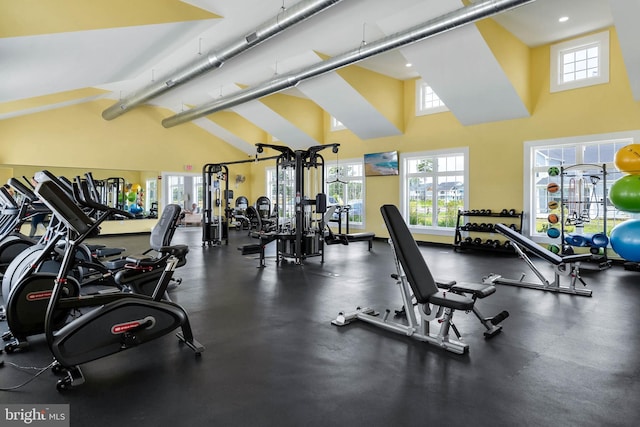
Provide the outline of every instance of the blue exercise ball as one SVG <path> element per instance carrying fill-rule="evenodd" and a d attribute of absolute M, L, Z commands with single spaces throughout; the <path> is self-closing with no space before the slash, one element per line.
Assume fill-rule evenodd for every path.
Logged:
<path fill-rule="evenodd" d="M 559 237 L 561 233 L 559 229 L 554 227 L 550 227 L 549 229 L 548 227 L 547 233 L 548 237 L 553 238 L 557 238 Z"/>
<path fill-rule="evenodd" d="M 629 220 L 617 225 L 611 232 L 609 240 L 614 251 L 620 256 L 626 260 L 634 262 L 640 262 L 640 220 Z"/>

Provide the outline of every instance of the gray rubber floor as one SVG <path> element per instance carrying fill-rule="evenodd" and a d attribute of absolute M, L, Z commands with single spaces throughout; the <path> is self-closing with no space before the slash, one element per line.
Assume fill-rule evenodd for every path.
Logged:
<path fill-rule="evenodd" d="M 472 314 L 456 313 L 455 321 L 471 351 L 465 355 L 458 355 L 359 322 L 339 328 L 329 323 L 339 312 L 367 306 L 382 310 L 399 308 L 402 303 L 395 282 L 389 276 L 396 269 L 387 242 L 378 239 L 369 253 L 366 243 L 328 246 L 324 265 L 319 258 L 310 258 L 301 266 L 286 262 L 278 266 L 270 256 L 267 267 L 259 270 L 256 255 L 242 256 L 236 247 L 251 241 L 244 232 L 231 232 L 229 246 L 202 248 L 199 228 L 178 229 L 173 242 L 189 244 L 188 264 L 177 271 L 183 282 L 170 296 L 188 310 L 195 336 L 207 349 L 199 359 L 171 335 L 133 349 L 83 365 L 86 383 L 62 394 L 55 389 L 56 375 L 46 372 L 18 391 L 0 393 L 1 403 L 70 403 L 72 426 L 396 426 L 634 426 L 640 423 L 640 333 L 640 273 L 628 271 L 619 266 L 603 271 L 585 271 L 583 276 L 594 296 L 588 298 L 499 285 L 496 293 L 476 304 L 488 316 L 507 309 L 511 315 L 504 323 L 503 333 L 487 341 L 483 338 L 483 327 Z M 479 252 L 456 253 L 448 247 L 421 246 L 435 277 L 474 282 L 491 273 L 536 280 L 526 265 L 516 257 Z M 6 363 L 0 371 L 0 386 L 5 387 L 27 380 L 32 373 L 18 370 L 7 362 L 30 367 L 46 366 L 52 359 L 42 337 L 34 337 L 29 352 L 2 355 Z M 98 239 L 105 244 L 123 246 L 134 253 L 147 247 L 148 235 Z M 544 262 L 535 261 L 549 277 L 552 271 Z M 266 252 L 273 257 L 275 247 Z"/>

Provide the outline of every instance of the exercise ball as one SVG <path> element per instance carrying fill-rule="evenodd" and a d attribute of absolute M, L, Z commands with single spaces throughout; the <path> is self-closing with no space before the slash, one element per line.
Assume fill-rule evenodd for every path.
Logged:
<path fill-rule="evenodd" d="M 552 213 L 548 215 L 548 222 L 552 224 L 555 224 L 559 222 L 559 218 L 557 214 L 553 213 Z"/>
<path fill-rule="evenodd" d="M 555 254 L 559 254 L 560 250 L 559 246 L 555 245 L 548 245 L 547 249 L 553 253 Z"/>
<path fill-rule="evenodd" d="M 640 212 L 640 175 L 627 175 L 617 180 L 612 186 L 609 193 L 609 198 L 612 204 L 619 210 L 631 212 Z"/>
<path fill-rule="evenodd" d="M 559 229 L 554 227 L 550 227 L 547 231 L 547 233 L 548 237 L 553 238 L 558 238 L 560 235 L 560 231 Z"/>
<path fill-rule="evenodd" d="M 129 211 L 133 214 L 137 214 L 142 212 L 142 207 L 134 204 L 130 206 Z"/>
<path fill-rule="evenodd" d="M 549 166 L 548 172 L 549 176 L 557 176 L 560 174 L 560 170 L 558 167 L 554 166 L 550 167 Z"/>
<path fill-rule="evenodd" d="M 556 193 L 559 189 L 559 185 L 556 183 L 552 183 L 554 182 L 547 184 L 547 191 L 550 193 Z"/>
<path fill-rule="evenodd" d="M 611 232 L 609 240 L 614 251 L 623 258 L 629 261 L 636 262 L 640 262 L 640 220 L 628 220 L 617 225 Z"/>
<path fill-rule="evenodd" d="M 630 144 L 618 150 L 615 155 L 614 163 L 618 170 L 631 174 L 640 174 L 640 144 Z"/>
<path fill-rule="evenodd" d="M 558 208 L 559 206 L 559 205 L 558 201 L 552 200 L 553 201 L 549 201 L 548 204 L 549 209 L 551 209 L 553 210 Z"/>
<path fill-rule="evenodd" d="M 136 196 L 137 196 L 135 192 L 129 192 L 126 196 L 128 201 L 131 202 L 135 202 L 136 200 Z"/>

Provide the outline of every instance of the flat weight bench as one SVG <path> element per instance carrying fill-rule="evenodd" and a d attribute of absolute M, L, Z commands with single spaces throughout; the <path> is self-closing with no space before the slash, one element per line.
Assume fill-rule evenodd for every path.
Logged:
<path fill-rule="evenodd" d="M 355 233 L 345 234 L 346 240 L 349 242 L 361 242 L 365 241 L 368 242 L 368 248 L 369 252 L 372 248 L 373 240 L 375 237 L 375 233 L 371 232 L 361 232 L 359 233 Z"/>
<path fill-rule="evenodd" d="M 371 251 L 373 245 L 373 241 L 375 237 L 375 233 L 371 232 L 349 233 L 333 233 L 329 225 L 330 222 L 337 207 L 334 205 L 327 208 L 327 210 L 324 215 L 323 222 L 326 228 L 326 233 L 324 237 L 326 245 L 339 244 L 347 245 L 352 242 L 360 242 L 364 241 L 368 242 L 368 250 Z"/>
<path fill-rule="evenodd" d="M 576 289 L 576 282 L 580 281 L 584 286 L 588 286 L 580 276 L 579 268 L 580 262 L 589 260 L 592 257 L 590 253 L 561 256 L 545 249 L 533 241 L 503 224 L 499 224 L 494 225 L 494 230 L 508 238 L 521 259 L 525 261 L 542 283 L 533 283 L 524 281 L 524 274 L 520 280 L 509 279 L 503 278 L 499 275 L 493 274 L 484 279 L 484 283 L 495 283 L 522 287 L 547 291 L 571 294 L 591 297 L 592 291 L 588 289 Z M 554 266 L 554 280 L 549 282 L 533 263 L 524 250 L 531 252 Z M 570 282 L 569 286 L 561 286 L 560 281 L 560 275 L 565 276 L 570 276 Z"/>
<path fill-rule="evenodd" d="M 439 289 L 419 249 L 397 207 L 392 205 L 382 205 L 381 212 L 390 235 L 389 243 L 394 256 L 400 290 L 404 307 L 414 308 L 406 310 L 406 324 L 389 320 L 389 309 L 381 319 L 372 308 L 359 309 L 350 313 L 340 313 L 331 323 L 341 327 L 355 320 L 361 320 L 387 330 L 438 346 L 454 353 L 463 354 L 468 351 L 469 345 L 449 337 L 450 328 L 460 337 L 459 332 L 453 323 L 454 310 L 473 311 L 475 299 L 450 291 Z M 430 332 L 430 322 L 435 319 L 441 325 L 437 334 Z M 415 308 L 411 302 L 414 297 L 417 303 Z"/>
<path fill-rule="evenodd" d="M 250 232 L 251 236 L 260 240 L 260 243 L 255 243 L 245 244 L 237 248 L 241 251 L 241 255 L 259 254 L 259 264 L 258 268 L 262 268 L 266 267 L 265 256 L 265 249 L 268 244 L 278 239 L 278 234 L 273 232 L 257 232 L 254 231 Z"/>

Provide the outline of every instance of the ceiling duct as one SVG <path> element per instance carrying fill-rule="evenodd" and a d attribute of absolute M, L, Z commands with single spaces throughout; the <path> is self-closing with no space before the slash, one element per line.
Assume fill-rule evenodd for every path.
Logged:
<path fill-rule="evenodd" d="M 379 54 L 405 46 L 448 31 L 535 1 L 536 0 L 489 0 L 461 8 L 413 27 L 407 30 L 383 38 L 306 68 L 302 68 L 269 81 L 222 98 L 210 103 L 195 107 L 164 119 L 161 123 L 166 129 L 177 125 L 269 95 L 294 87 L 303 80 L 314 78 Z"/>
<path fill-rule="evenodd" d="M 167 76 L 139 90 L 119 101 L 102 112 L 102 117 L 108 121 L 116 118 L 137 106 L 170 90 L 208 72 L 221 67 L 225 62 L 258 45 L 290 27 L 311 17 L 343 0 L 309 0 L 299 2 L 290 8 L 284 10 L 276 16 L 260 25 L 256 30 L 225 47 L 210 51 L 204 58 L 192 62 L 174 71 Z"/>

